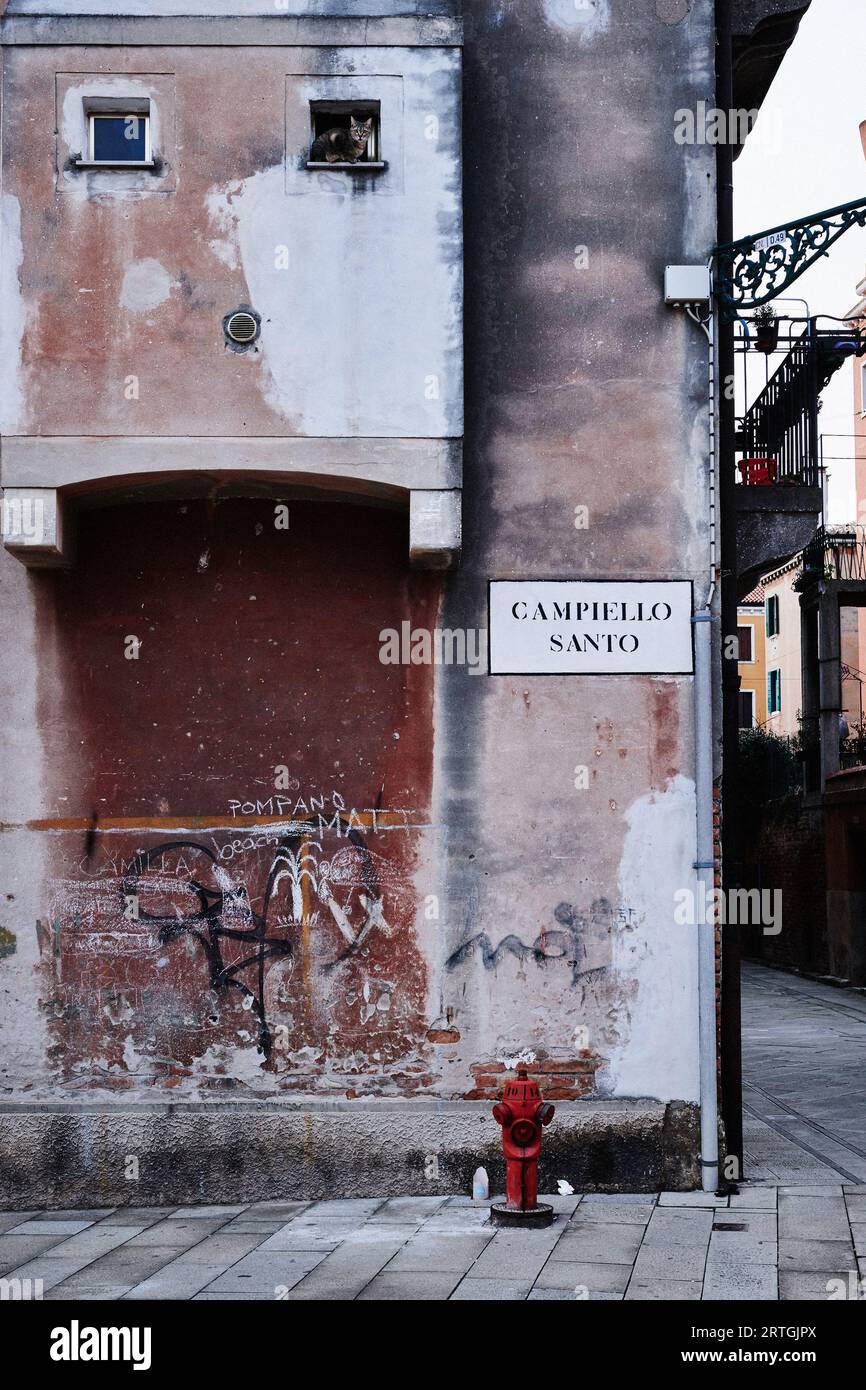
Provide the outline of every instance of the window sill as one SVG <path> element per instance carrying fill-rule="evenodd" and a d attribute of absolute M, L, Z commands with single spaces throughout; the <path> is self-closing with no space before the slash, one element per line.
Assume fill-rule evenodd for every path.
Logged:
<path fill-rule="evenodd" d="M 114 169 L 127 170 L 148 170 L 154 168 L 156 162 L 152 160 L 142 161 L 98 161 L 78 159 L 74 161 L 75 168 L 85 169 L 101 169 L 110 170 Z"/>
<path fill-rule="evenodd" d="M 309 170 L 342 171 L 356 173 L 380 172 L 386 170 L 388 166 L 386 161 L 360 161 L 355 163 L 319 161 L 308 160 L 305 167 Z"/>

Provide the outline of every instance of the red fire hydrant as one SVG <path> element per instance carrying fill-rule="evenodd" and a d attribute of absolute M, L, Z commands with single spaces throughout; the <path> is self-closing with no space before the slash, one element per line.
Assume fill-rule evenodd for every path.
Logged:
<path fill-rule="evenodd" d="M 506 1083 L 503 1099 L 493 1109 L 493 1116 L 502 1127 L 502 1140 L 506 1163 L 506 1203 L 491 1206 L 492 1221 L 498 1224 L 547 1226 L 553 1220 L 553 1207 L 537 1202 L 537 1166 L 541 1148 L 542 1128 L 550 1124 L 555 1112 L 554 1105 L 542 1101 L 537 1083 L 529 1078 L 526 1064 L 518 1064 L 517 1078 Z"/>

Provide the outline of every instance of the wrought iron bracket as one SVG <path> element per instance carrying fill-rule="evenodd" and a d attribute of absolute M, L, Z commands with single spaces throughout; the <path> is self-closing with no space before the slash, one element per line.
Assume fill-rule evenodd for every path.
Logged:
<path fill-rule="evenodd" d="M 796 222 L 781 225 L 715 248 L 713 254 L 716 263 L 715 292 L 725 318 L 729 320 L 769 302 L 792 284 L 852 226 L 866 226 L 866 198 L 808 216 Z"/>

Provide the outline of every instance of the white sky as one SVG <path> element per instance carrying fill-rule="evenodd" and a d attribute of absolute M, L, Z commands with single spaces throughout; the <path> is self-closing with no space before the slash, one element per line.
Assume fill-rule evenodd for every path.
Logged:
<path fill-rule="evenodd" d="M 735 238 L 866 196 L 866 165 L 858 129 L 866 114 L 866 0 L 813 0 L 770 90 L 757 123 L 735 167 Z M 851 228 L 819 262 L 790 287 L 789 295 L 805 297 L 812 313 L 845 314 L 856 301 L 855 285 L 866 275 L 866 229 Z M 829 523 L 853 520 L 856 514 L 853 468 L 853 439 L 825 440 L 825 455 L 844 455 L 848 461 L 829 463 Z M 849 434 L 853 431 L 853 367 L 843 367 L 822 395 L 821 432 Z M 804 313 L 803 307 L 775 302 L 779 312 Z"/>

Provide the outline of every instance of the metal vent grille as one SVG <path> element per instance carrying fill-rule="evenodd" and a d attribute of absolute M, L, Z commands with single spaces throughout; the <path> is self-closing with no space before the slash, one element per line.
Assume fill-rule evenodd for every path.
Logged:
<path fill-rule="evenodd" d="M 258 323 L 252 314 L 239 310 L 228 317 L 225 324 L 225 330 L 229 338 L 236 343 L 245 345 L 255 340 L 258 332 Z"/>

